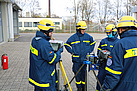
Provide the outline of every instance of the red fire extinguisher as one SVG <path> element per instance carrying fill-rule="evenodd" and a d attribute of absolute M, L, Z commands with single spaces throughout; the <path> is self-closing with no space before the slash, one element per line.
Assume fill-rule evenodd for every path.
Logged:
<path fill-rule="evenodd" d="M 8 69 L 8 58 L 7 54 L 3 54 L 2 57 L 2 63 L 3 69 Z"/>

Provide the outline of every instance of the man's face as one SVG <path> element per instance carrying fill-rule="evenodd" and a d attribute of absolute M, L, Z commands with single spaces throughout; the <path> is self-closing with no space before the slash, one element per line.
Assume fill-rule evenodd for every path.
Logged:
<path fill-rule="evenodd" d="M 84 34 L 85 33 L 85 29 L 81 29 L 81 34 Z"/>
<path fill-rule="evenodd" d="M 51 36 L 53 33 L 54 32 L 49 32 L 49 36 Z"/>
<path fill-rule="evenodd" d="M 111 32 L 106 32 L 108 36 L 109 34 L 110 36 Z"/>

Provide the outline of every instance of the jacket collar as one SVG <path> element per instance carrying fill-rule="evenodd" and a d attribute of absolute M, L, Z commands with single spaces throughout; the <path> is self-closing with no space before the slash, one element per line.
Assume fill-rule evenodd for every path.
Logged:
<path fill-rule="evenodd" d="M 108 38 L 107 36 L 108 41 L 114 41 L 118 38 L 116 37 Z"/>
<path fill-rule="evenodd" d="M 82 34 L 77 31 L 76 34 L 80 37 L 81 37 L 86 33 Z"/>
<path fill-rule="evenodd" d="M 41 37 L 49 41 L 51 38 L 50 37 L 45 35 L 43 32 L 37 31 L 36 33 L 36 37 Z"/>
<path fill-rule="evenodd" d="M 131 30 L 127 31 L 122 34 L 120 38 L 122 38 L 132 36 L 137 36 L 137 30 Z"/>

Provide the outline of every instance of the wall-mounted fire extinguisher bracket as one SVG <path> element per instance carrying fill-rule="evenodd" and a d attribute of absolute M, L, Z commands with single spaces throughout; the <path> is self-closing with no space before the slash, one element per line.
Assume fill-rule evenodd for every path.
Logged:
<path fill-rule="evenodd" d="M 7 54 L 3 54 L 1 58 L 2 59 L 1 64 L 3 68 L 3 70 L 8 69 L 8 58 Z"/>

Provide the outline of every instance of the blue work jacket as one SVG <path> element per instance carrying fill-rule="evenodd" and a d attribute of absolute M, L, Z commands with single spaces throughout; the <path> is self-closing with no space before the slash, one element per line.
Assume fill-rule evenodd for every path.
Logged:
<path fill-rule="evenodd" d="M 109 57 L 107 61 L 107 65 L 105 69 L 106 69 L 107 74 L 105 79 L 104 82 L 103 88 L 106 89 L 111 89 L 113 91 L 137 91 L 137 41 L 136 43 L 137 37 L 137 30 L 130 30 L 125 32 L 121 35 L 121 39 L 117 41 L 117 42 L 113 48 Z"/>
<path fill-rule="evenodd" d="M 107 38 L 102 39 L 98 47 L 97 55 L 98 55 L 100 50 L 105 50 L 112 51 L 110 50 L 114 47 L 113 46 L 116 42 L 116 41 L 120 40 L 116 37 L 112 38 L 105 37 Z"/>
<path fill-rule="evenodd" d="M 93 40 L 93 37 L 86 33 L 82 34 L 81 34 L 77 32 L 78 33 L 76 33 L 69 38 L 64 45 L 65 45 L 66 50 L 70 53 L 73 54 L 72 57 L 72 61 L 75 62 L 83 62 L 86 58 L 87 53 L 91 53 L 94 49 L 94 48 L 96 41 Z"/>
<path fill-rule="evenodd" d="M 49 42 L 50 38 L 50 37 L 47 36 L 43 33 L 39 31 L 38 32 L 37 30 L 36 35 L 32 40 L 31 46 L 30 49 L 30 60 L 29 77 L 29 83 L 35 86 L 42 88 L 50 88 L 55 86 L 55 65 L 59 60 L 61 57 L 61 52 L 59 51 L 55 53 L 54 52 L 53 48 L 52 47 Z"/>

